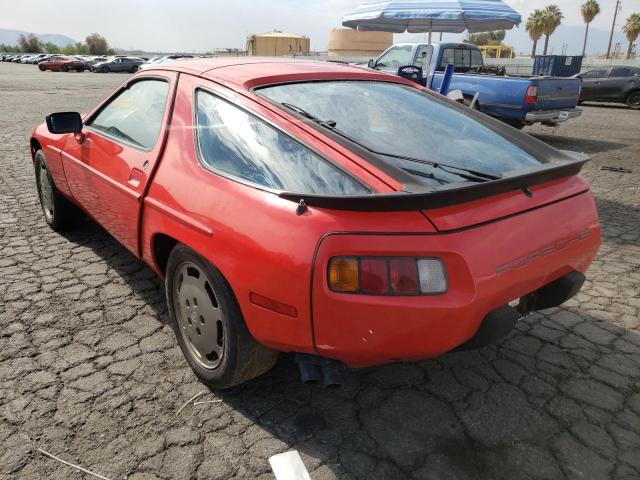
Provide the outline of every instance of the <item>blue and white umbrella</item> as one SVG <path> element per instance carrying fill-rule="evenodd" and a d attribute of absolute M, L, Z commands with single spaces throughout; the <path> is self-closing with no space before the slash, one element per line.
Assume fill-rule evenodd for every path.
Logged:
<path fill-rule="evenodd" d="M 366 2 L 342 18 L 342 26 L 365 31 L 384 31 L 398 33 L 408 32 L 413 33 L 439 32 L 460 33 L 467 31 L 471 33 L 510 29 L 521 23 L 521 16 L 517 12 L 500 0 L 452 0 L 416 1 L 389 0 Z"/>

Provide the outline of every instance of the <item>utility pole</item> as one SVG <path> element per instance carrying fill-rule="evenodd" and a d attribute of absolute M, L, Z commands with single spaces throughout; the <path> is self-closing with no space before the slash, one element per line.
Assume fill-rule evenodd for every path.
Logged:
<path fill-rule="evenodd" d="M 609 42 L 607 52 L 606 58 L 608 59 L 610 58 L 610 54 L 612 43 L 613 35 L 614 33 L 617 16 L 617 14 L 620 8 L 620 0 L 616 0 L 616 4 L 615 9 L 612 25 Z"/>

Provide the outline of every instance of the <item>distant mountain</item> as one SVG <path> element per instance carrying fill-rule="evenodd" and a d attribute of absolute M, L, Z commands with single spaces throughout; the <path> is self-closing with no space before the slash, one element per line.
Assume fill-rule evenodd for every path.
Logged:
<path fill-rule="evenodd" d="M 50 42 L 62 48 L 70 44 L 78 43 L 77 41 L 67 36 L 60 34 L 41 34 L 30 32 L 17 30 L 5 29 L 0 28 L 0 42 L 9 45 L 17 45 L 20 34 L 27 36 L 33 33 L 42 43 Z"/>

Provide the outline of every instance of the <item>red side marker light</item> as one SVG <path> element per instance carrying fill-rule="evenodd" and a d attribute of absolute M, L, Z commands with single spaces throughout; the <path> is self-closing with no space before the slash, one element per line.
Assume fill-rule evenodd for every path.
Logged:
<path fill-rule="evenodd" d="M 297 318 L 297 309 L 293 306 L 288 305 L 277 301 L 273 299 L 251 292 L 250 295 L 250 299 L 251 303 L 264 308 L 290 317 Z"/>

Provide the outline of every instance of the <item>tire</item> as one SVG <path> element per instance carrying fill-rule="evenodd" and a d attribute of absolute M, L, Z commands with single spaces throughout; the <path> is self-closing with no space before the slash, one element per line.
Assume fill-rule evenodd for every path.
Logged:
<path fill-rule="evenodd" d="M 46 70 L 44 66 L 43 65 L 39 65 L 38 67 L 40 71 L 44 71 Z"/>
<path fill-rule="evenodd" d="M 101 72 L 104 73 L 108 73 L 110 72 L 110 68 L 106 66 L 104 66 L 101 68 Z"/>
<path fill-rule="evenodd" d="M 63 65 L 63 66 L 60 67 L 60 70 L 63 72 L 68 72 L 69 68 L 68 67 Z"/>
<path fill-rule="evenodd" d="M 630 108 L 636 110 L 640 109 L 640 90 L 637 90 L 632 92 L 627 96 L 626 103 Z"/>
<path fill-rule="evenodd" d="M 80 73 L 84 72 L 84 68 L 82 67 L 77 67 L 76 70 L 78 72 L 82 72 Z"/>
<path fill-rule="evenodd" d="M 165 283 L 170 322 L 182 351 L 195 374 L 202 382 L 212 388 L 224 389 L 232 387 L 252 379 L 268 371 L 276 362 L 278 353 L 267 348 L 255 341 L 248 330 L 236 299 L 228 283 L 221 273 L 205 259 L 182 244 L 178 244 L 172 251 L 168 260 Z"/>
<path fill-rule="evenodd" d="M 135 65 L 131 67 L 130 72 L 130 73 L 134 73 L 138 71 L 139 67 L 136 65 Z"/>
<path fill-rule="evenodd" d="M 38 150 L 35 155 L 35 170 L 38 195 L 45 219 L 48 225 L 55 231 L 61 231 L 70 229 L 80 224 L 84 219 L 83 213 L 60 193 L 56 187 L 49 171 L 47 163 L 44 154 L 42 150 Z"/>

